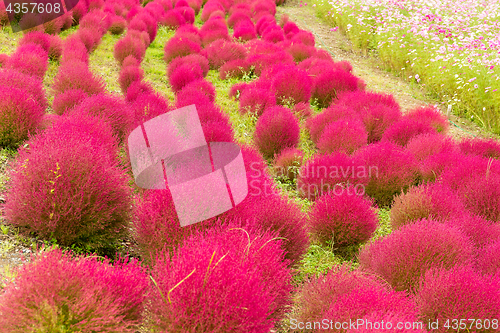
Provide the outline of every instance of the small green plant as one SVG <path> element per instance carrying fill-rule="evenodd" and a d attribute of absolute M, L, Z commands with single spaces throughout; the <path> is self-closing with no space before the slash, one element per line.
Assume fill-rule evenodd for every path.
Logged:
<path fill-rule="evenodd" d="M 9 226 L 4 225 L 0 225 L 0 229 L 3 235 L 7 235 L 8 234 L 10 229 Z"/>

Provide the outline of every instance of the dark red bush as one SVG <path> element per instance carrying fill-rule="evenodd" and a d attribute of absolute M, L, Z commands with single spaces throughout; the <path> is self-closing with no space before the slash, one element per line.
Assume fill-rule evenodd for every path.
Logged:
<path fill-rule="evenodd" d="M 334 104 L 313 117 L 308 119 L 306 123 L 306 127 L 308 130 L 310 135 L 313 142 L 317 143 L 321 137 L 326 127 L 333 122 L 345 120 L 354 119 L 358 116 L 356 112 L 351 108 L 342 105 L 338 105 Z"/>
<path fill-rule="evenodd" d="M 120 35 L 124 32 L 127 27 L 127 22 L 123 17 L 116 15 L 112 17 L 111 24 L 108 30 L 111 34 L 116 35 Z"/>
<path fill-rule="evenodd" d="M 0 67 L 6 67 L 4 66 L 8 63 L 9 57 L 7 54 L 0 54 Z"/>
<path fill-rule="evenodd" d="M 138 66 L 122 66 L 122 69 L 120 71 L 118 80 L 122 93 L 126 93 L 128 89 L 133 82 L 141 82 L 144 77 L 144 72 L 142 68 Z"/>
<path fill-rule="evenodd" d="M 312 57 L 316 52 L 315 48 L 311 46 L 307 46 L 300 43 L 295 43 L 293 44 L 292 44 L 286 48 L 287 52 L 293 56 L 295 63 L 299 63 L 303 61 L 308 58 Z"/>
<path fill-rule="evenodd" d="M 419 162 L 433 155 L 438 153 L 445 152 L 458 151 L 458 147 L 451 137 L 440 134 L 431 134 L 425 134 L 419 135 L 413 138 L 406 144 L 405 149 L 411 153 Z"/>
<path fill-rule="evenodd" d="M 227 41 L 227 40 L 220 39 L 212 43 L 207 47 L 203 51 L 207 58 L 209 62 L 211 69 L 218 69 L 227 62 L 238 59 L 245 59 L 246 55 L 245 47 L 237 43 Z"/>
<path fill-rule="evenodd" d="M 160 18 L 159 23 L 161 25 L 173 30 L 178 29 L 178 28 L 186 23 L 183 15 L 178 10 L 174 9 L 170 9 Z"/>
<path fill-rule="evenodd" d="M 279 177 L 290 179 L 295 179 L 301 166 L 302 166 L 303 162 L 304 155 L 302 151 L 296 148 L 288 148 L 281 151 L 281 153 L 275 156 L 273 164 L 274 164 L 274 174 Z"/>
<path fill-rule="evenodd" d="M 100 43 L 102 35 L 101 34 L 96 28 L 80 28 L 75 35 L 76 36 L 78 37 L 85 46 L 88 52 L 90 53 L 94 51 Z"/>
<path fill-rule="evenodd" d="M 300 103 L 295 104 L 293 109 L 292 110 L 296 116 L 300 118 L 305 119 L 309 118 L 312 114 L 312 109 L 309 103 L 300 102 Z"/>
<path fill-rule="evenodd" d="M 450 226 L 437 221 L 429 220 L 421 220 L 402 227 L 384 238 L 379 239 L 369 244 L 361 250 L 358 256 L 361 268 L 365 271 L 379 275 L 397 291 L 406 290 L 412 292 L 418 291 L 420 278 L 430 269 L 439 267 L 448 268 L 458 265 L 473 263 L 474 247 L 469 238 L 456 227 Z"/>
<path fill-rule="evenodd" d="M 14 279 L 0 298 L 0 323 L 5 331 L 27 332 L 34 329 L 38 330 L 56 332 L 62 325 L 67 330 L 85 332 L 111 330 L 115 332 L 129 332 L 138 329 L 143 318 L 144 300 L 149 289 L 147 273 L 136 260 L 120 259 L 111 264 L 110 259 L 80 256 L 73 257 L 70 253 L 55 249 L 48 251 L 43 251 L 29 262 L 21 266 Z"/>
<path fill-rule="evenodd" d="M 292 148 L 298 146 L 300 133 L 299 122 L 290 110 L 281 106 L 275 106 L 266 110 L 258 120 L 256 124 L 254 136 L 255 143 L 265 158 L 272 158 L 286 148 Z"/>
<path fill-rule="evenodd" d="M 231 78 L 236 78 L 241 79 L 245 75 L 250 73 L 250 64 L 246 60 L 242 59 L 232 60 L 227 62 L 220 67 L 219 74 L 219 79 L 224 80 Z"/>
<path fill-rule="evenodd" d="M 48 53 L 49 58 L 53 60 L 58 61 L 62 55 L 63 49 L 62 39 L 57 35 L 54 35 L 50 37 L 50 44 L 49 48 Z"/>

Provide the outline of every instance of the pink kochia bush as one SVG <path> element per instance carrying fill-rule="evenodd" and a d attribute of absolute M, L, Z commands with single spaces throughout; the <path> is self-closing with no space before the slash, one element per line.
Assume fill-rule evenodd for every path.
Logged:
<path fill-rule="evenodd" d="M 267 332 L 283 317 L 286 307 L 291 304 L 291 273 L 287 266 L 287 261 L 283 259 L 283 251 L 280 246 L 280 240 L 275 238 L 275 233 L 266 232 L 253 228 L 241 227 L 236 223 L 231 223 L 226 227 L 209 230 L 204 233 L 198 233 L 187 239 L 174 255 L 170 255 L 166 252 L 160 253 L 156 258 L 152 271 L 152 278 L 155 282 L 148 300 L 148 312 L 151 316 L 150 327 L 158 331 L 173 332 Z"/>
<path fill-rule="evenodd" d="M 425 107 L 421 107 L 410 110 L 408 114 L 405 114 L 407 118 L 416 120 L 423 123 L 430 125 L 438 132 L 444 134 L 448 131 L 449 126 L 449 122 L 445 115 L 443 114 L 437 109 L 431 106 L 427 106 Z"/>
<path fill-rule="evenodd" d="M 23 73 L 42 79 L 47 71 L 48 63 L 48 53 L 41 46 L 37 44 L 30 43 L 19 46 L 16 50 L 10 57 L 7 63 L 7 68 L 15 69 Z"/>
<path fill-rule="evenodd" d="M 59 70 L 54 80 L 52 87 L 56 95 L 72 89 L 80 89 L 84 91 L 89 95 L 104 93 L 106 84 L 100 76 L 95 75 L 91 72 L 86 64 L 78 61 L 70 61 L 59 67 Z"/>
<path fill-rule="evenodd" d="M 0 85 L 0 146 L 15 146 L 19 144 L 24 140 L 28 139 L 28 134 L 34 134 L 41 122 L 44 112 L 40 105 L 30 98 L 27 98 L 26 91 L 10 86 Z"/>
<path fill-rule="evenodd" d="M 4 332 L 57 332 L 64 326 L 66 331 L 79 332 L 105 331 L 122 332 L 133 332 L 141 325 L 143 305 L 149 287 L 147 274 L 137 261 L 118 258 L 113 265 L 107 258 L 103 261 L 94 256 L 90 257 L 81 256 L 73 257 L 70 253 L 56 249 L 48 251 L 43 251 L 19 269 L 17 276 L 0 297 L 0 324 Z"/>
<path fill-rule="evenodd" d="M 402 149 L 398 146 L 389 142 L 383 142 L 376 144 L 371 144 L 356 152 L 357 157 L 363 162 L 366 169 L 376 169 L 376 174 L 372 174 L 366 187 L 366 194 L 375 199 L 377 204 L 381 206 L 387 206 L 391 204 L 394 196 L 402 192 L 415 182 L 417 178 L 417 165 L 412 155 Z"/>
<path fill-rule="evenodd" d="M 140 39 L 132 37 L 132 36 L 128 34 L 118 41 L 115 45 L 114 52 L 114 56 L 117 61 L 121 65 L 123 61 L 126 57 L 130 56 L 134 57 L 141 62 L 145 55 L 146 48 L 144 44 Z"/>
<path fill-rule="evenodd" d="M 403 116 L 399 121 L 393 124 L 386 129 L 381 140 L 393 142 L 401 146 L 405 146 L 411 139 L 419 135 L 426 134 L 432 134 L 437 133 L 434 127 L 429 124 L 422 122 L 421 121 Z"/>
<path fill-rule="evenodd" d="M 361 120 L 355 118 L 353 119 L 336 121 L 329 124 L 325 127 L 317 143 L 318 148 L 320 153 L 327 153 L 340 152 L 350 154 L 367 144 L 368 135 L 364 126 Z"/>
<path fill-rule="evenodd" d="M 181 35 L 179 36 L 175 36 L 168 40 L 169 41 L 165 44 L 164 51 L 164 59 L 167 64 L 174 59 L 178 57 L 186 56 L 190 54 L 200 53 L 201 49 L 201 45 L 191 39 Z"/>
<path fill-rule="evenodd" d="M 241 90 L 239 101 L 240 101 L 239 110 L 241 114 L 252 113 L 258 116 L 262 115 L 265 110 L 276 105 L 276 99 L 273 92 L 268 89 L 253 87 L 245 87 L 245 89 Z"/>
<path fill-rule="evenodd" d="M 391 209 L 390 213 L 391 223 L 393 230 L 412 222 L 425 218 L 442 221 L 460 217 L 466 213 L 466 209 L 457 195 L 444 185 L 435 183 L 415 187 L 411 187 L 408 191 L 397 196 Z"/>
<path fill-rule="evenodd" d="M 85 244 L 86 248 L 99 249 L 112 247 L 127 231 L 131 202 L 127 176 L 119 165 L 116 156 L 117 143 L 115 138 L 111 136 L 111 129 L 97 119 L 89 120 L 82 117 L 75 121 L 73 117 L 61 117 L 60 122 L 56 122 L 48 129 L 29 141 L 29 149 L 21 149 L 17 158 L 11 181 L 11 188 L 8 194 L 8 203 L 5 208 L 7 220 L 13 225 L 27 227 L 27 231 L 35 232 L 44 239 L 56 239 L 59 244 L 66 246 L 74 244 Z"/>
<path fill-rule="evenodd" d="M 54 113 L 58 115 L 62 115 L 73 109 L 77 105 L 88 97 L 88 94 L 84 91 L 80 89 L 71 89 L 59 94 L 55 96 L 52 107 L 54 111 Z"/>
<path fill-rule="evenodd" d="M 281 177 L 287 178 L 293 180 L 297 175 L 299 170 L 302 165 L 304 155 L 302 151 L 296 148 L 288 148 L 281 151 L 281 153 L 275 156 L 274 163 L 274 172 L 276 176 Z"/>
<path fill-rule="evenodd" d="M 328 318 L 334 322 L 355 321 L 373 313 L 388 313 L 396 311 L 401 314 L 413 318 L 417 318 L 416 306 L 414 302 L 407 298 L 404 292 L 396 292 L 388 288 L 374 277 L 357 270 L 352 270 L 346 264 L 332 268 L 326 275 L 313 277 L 310 281 L 305 283 L 298 297 L 298 319 L 305 323 L 309 322 L 309 327 L 305 326 L 306 332 L 320 332 L 325 331 L 313 326 L 313 323 Z M 326 330 L 330 332 L 346 332 L 341 330 Z M 331 329 L 336 329 L 333 324 Z"/>
<path fill-rule="evenodd" d="M 316 201 L 310 213 L 309 230 L 319 242 L 327 246 L 331 246 L 337 248 L 360 244 L 366 241 L 371 237 L 377 226 L 378 222 L 376 211 L 372 208 L 371 201 L 366 199 L 361 196 L 341 188 L 341 192 L 335 191 L 322 196 Z"/>
<path fill-rule="evenodd" d="M 314 85 L 312 93 L 312 98 L 317 100 L 319 107 L 328 107 L 332 101 L 336 99 L 341 92 L 362 90 L 364 84 L 362 80 L 350 73 L 344 70 L 338 69 L 325 68 L 321 73 L 314 77 Z"/>
<path fill-rule="evenodd" d="M 492 158 L 500 160 L 500 142 L 496 140 L 492 139 L 466 138 L 462 140 L 459 144 L 460 149 L 463 153 L 472 155 L 476 155 L 481 156 L 485 158 Z"/>
<path fill-rule="evenodd" d="M 498 331 L 498 319 L 500 315 L 500 275 L 482 275 L 470 267 L 457 266 L 450 269 L 437 268 L 427 272 L 422 280 L 417 299 L 420 306 L 420 313 L 423 320 L 431 320 L 445 323 L 447 319 L 456 318 L 481 318 L 472 327 L 474 332 L 494 332 Z M 446 328 L 440 325 L 438 332 L 449 332 Z"/>
<path fill-rule="evenodd" d="M 260 151 L 266 158 L 272 158 L 275 154 L 279 154 L 283 149 L 297 146 L 299 142 L 299 135 L 300 133 L 299 122 L 290 110 L 280 105 L 267 109 L 257 122 L 254 136 L 254 140 Z"/>
<path fill-rule="evenodd" d="M 294 105 L 301 102 L 310 102 L 311 94 L 312 79 L 308 76 L 307 72 L 298 68 L 290 67 L 285 67 L 276 74 L 273 81 L 273 88 L 275 92 L 277 104 L 285 105 L 289 104 Z"/>
<path fill-rule="evenodd" d="M 350 156 L 340 153 L 334 154 L 320 155 L 306 162 L 300 170 L 297 179 L 297 188 L 300 196 L 310 200 L 314 200 L 318 197 L 332 191 L 338 191 L 342 190 L 349 191 L 362 195 L 367 184 L 371 177 L 375 177 L 377 172 L 376 168 L 366 167 L 354 156 Z"/>
<path fill-rule="evenodd" d="M 436 221 L 424 219 L 402 227 L 392 233 L 386 237 L 372 242 L 362 249 L 359 254 L 359 260 L 361 268 L 366 271 L 380 276 L 396 290 L 404 290 L 415 292 L 418 288 L 420 279 L 427 270 L 439 267 L 450 268 L 456 265 L 471 264 L 474 254 L 474 247 L 470 239 L 458 228 Z"/>

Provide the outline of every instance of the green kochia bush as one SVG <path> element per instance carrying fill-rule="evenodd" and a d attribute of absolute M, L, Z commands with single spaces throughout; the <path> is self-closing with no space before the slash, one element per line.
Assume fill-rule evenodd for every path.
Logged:
<path fill-rule="evenodd" d="M 11 179 L 11 187 L 5 208 L 7 220 L 14 225 L 26 227 L 46 239 L 55 239 L 62 245 L 69 246 L 76 244 L 91 250 L 112 247 L 126 231 L 131 205 L 130 189 L 127 183 L 128 179 L 124 171 L 118 165 L 118 160 L 112 149 L 116 146 L 116 139 L 112 137 L 110 129 L 99 131 L 103 124 L 96 121 L 77 126 L 68 122 L 59 125 L 56 121 L 51 128 L 29 141 L 29 147 L 20 150 Z"/>
<path fill-rule="evenodd" d="M 52 250 L 48 252 L 43 252 L 31 262 L 21 266 L 17 276 L 0 297 L 0 331 L 12 333 L 17 332 L 21 333 L 49 332 L 53 333 L 90 332 L 135 332 L 142 319 L 143 302 L 149 289 L 147 274 L 136 261 L 118 260 L 112 266 L 107 259 L 103 262 L 95 257 L 72 257 L 69 253 L 65 253 L 60 250 Z"/>

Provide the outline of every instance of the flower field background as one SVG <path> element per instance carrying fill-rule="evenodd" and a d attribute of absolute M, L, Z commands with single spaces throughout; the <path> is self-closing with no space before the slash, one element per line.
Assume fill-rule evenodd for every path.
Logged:
<path fill-rule="evenodd" d="M 22 34 L 13 34 L 6 22 L 5 10 L 0 8 L 0 130 L 2 189 L 1 252 L 20 246 L 26 255 L 14 258 L 24 264 L 3 269 L 0 290 L 0 332 L 377 332 L 378 328 L 325 326 L 323 320 L 340 323 L 358 320 L 391 323 L 384 331 L 421 332 L 456 332 L 465 330 L 452 319 L 467 319 L 467 329 L 477 332 L 499 332 L 500 302 L 500 141 L 451 134 L 450 121 L 433 105 L 401 105 L 392 94 L 373 91 L 348 61 L 334 58 L 311 31 L 303 29 L 287 15 L 276 15 L 281 1 L 156 0 L 142 3 L 136 0 L 82 0 L 71 12 Z M 207 142 L 235 142 L 241 147 L 250 193 L 240 205 L 216 217 L 181 228 L 170 190 L 145 190 L 135 185 L 128 155 L 127 135 L 135 128 L 160 114 L 195 104 Z M 428 324 L 437 320 L 442 324 L 431 330 Z M 412 326 L 396 330 L 398 322 Z"/>
<path fill-rule="evenodd" d="M 365 52 L 373 50 L 385 65 L 403 77 L 425 87 L 443 101 L 443 108 L 450 106 L 456 114 L 472 119 L 481 126 L 496 133 L 500 133 L 500 111 L 498 106 L 500 98 L 499 67 L 500 62 L 499 37 L 499 23 L 500 7 L 496 1 L 430 1 L 412 0 L 406 1 L 378 0 L 334 1 L 315 0 L 308 3 L 316 8 L 317 14 L 338 29 L 346 33 L 355 46 Z"/>

